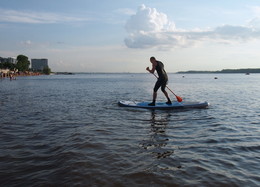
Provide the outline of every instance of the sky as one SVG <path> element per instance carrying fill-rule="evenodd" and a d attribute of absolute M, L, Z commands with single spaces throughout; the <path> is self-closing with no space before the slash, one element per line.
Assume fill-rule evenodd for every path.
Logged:
<path fill-rule="evenodd" d="M 220 0 L 216 1 L 200 0 L 142 0 L 72 0 L 0 0 L 0 57 L 17 57 L 20 53 L 30 58 L 47 58 L 51 71 L 84 72 L 146 72 L 146 67 L 151 65 L 149 60 L 152 55 L 164 63 L 167 72 L 174 72 L 192 70 L 213 70 L 248 68 L 260 68 L 260 55 L 259 51 L 260 41 L 260 0 Z"/>

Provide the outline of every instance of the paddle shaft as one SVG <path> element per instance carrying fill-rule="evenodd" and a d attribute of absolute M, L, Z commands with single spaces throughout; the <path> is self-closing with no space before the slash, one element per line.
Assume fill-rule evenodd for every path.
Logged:
<path fill-rule="evenodd" d="M 177 97 L 177 96 L 166 84 L 166 88 L 171 92 Z M 158 80 L 158 75 L 157 77 L 153 72 L 153 74 Z"/>

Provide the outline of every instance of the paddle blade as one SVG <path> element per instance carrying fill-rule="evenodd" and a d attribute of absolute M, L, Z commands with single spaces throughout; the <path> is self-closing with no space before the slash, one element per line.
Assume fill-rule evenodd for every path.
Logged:
<path fill-rule="evenodd" d="M 176 98 L 178 102 L 182 102 L 182 98 L 180 96 L 176 96 Z"/>

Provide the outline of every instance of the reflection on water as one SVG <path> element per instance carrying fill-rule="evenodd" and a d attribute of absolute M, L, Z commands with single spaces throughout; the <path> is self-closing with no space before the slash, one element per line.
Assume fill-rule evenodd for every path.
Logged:
<path fill-rule="evenodd" d="M 159 159 L 160 158 L 165 158 L 173 153 L 173 150 L 170 150 L 166 148 L 167 142 L 169 141 L 169 137 L 167 135 L 167 128 L 168 122 L 170 115 L 169 113 L 166 113 L 166 115 L 157 115 L 156 117 L 156 113 L 154 110 L 151 114 L 151 133 L 150 138 L 153 143 L 154 148 L 157 148 L 153 150 L 153 154 Z"/>
<path fill-rule="evenodd" d="M 173 148 L 167 147 L 167 143 L 170 141 L 170 138 L 167 134 L 167 127 L 171 116 L 171 112 L 166 111 L 162 112 L 154 111 L 155 110 L 151 111 L 150 126 L 150 131 L 146 140 L 143 140 L 141 144 L 140 144 L 142 148 L 147 150 L 148 151 L 152 154 L 154 158 L 159 159 L 170 157 L 174 152 Z"/>

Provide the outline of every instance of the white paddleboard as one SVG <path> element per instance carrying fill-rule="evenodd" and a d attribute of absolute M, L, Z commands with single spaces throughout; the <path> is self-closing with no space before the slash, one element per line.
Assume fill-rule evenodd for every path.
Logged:
<path fill-rule="evenodd" d="M 119 101 L 118 104 L 119 106 L 126 107 L 144 108 L 149 109 L 173 109 L 190 108 L 207 108 L 209 105 L 209 103 L 205 101 L 206 102 L 190 102 L 186 101 L 178 102 L 177 101 L 172 103 L 173 104 L 167 104 L 164 102 L 156 102 L 155 106 L 149 106 L 148 104 L 152 102 L 146 102 L 128 101 Z"/>

